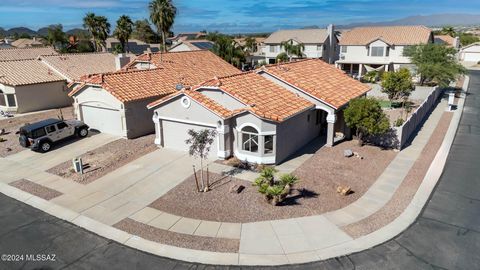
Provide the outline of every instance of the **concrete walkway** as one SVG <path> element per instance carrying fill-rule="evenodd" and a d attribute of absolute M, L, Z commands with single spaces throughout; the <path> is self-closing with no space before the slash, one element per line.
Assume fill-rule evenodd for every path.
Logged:
<path fill-rule="evenodd" d="M 354 240 L 339 228 L 367 217 L 385 205 L 399 186 L 424 147 L 447 105 L 442 101 L 435 110 L 410 146 L 398 154 L 384 173 L 363 197 L 347 207 L 322 215 L 281 220 L 257 222 L 241 224 L 239 253 L 219 253 L 178 248 L 148 241 L 118 230 L 109 226 L 126 217 L 142 220 L 148 224 L 155 224 L 161 228 L 184 234 L 195 234 L 201 224 L 205 234 L 210 234 L 223 225 L 173 216 L 166 213 L 156 213 L 145 207 L 161 196 L 191 174 L 191 167 L 184 164 L 192 164 L 193 160 L 183 153 L 166 152 L 162 149 L 145 156 L 81 189 L 73 187 L 67 188 L 64 195 L 47 202 L 8 186 L 0 185 L 0 190 L 48 212 L 54 214 L 92 231 L 124 244 L 156 254 L 187 260 L 219 264 L 262 265 L 283 264 L 313 261 L 364 249 L 392 237 L 394 233 L 410 224 L 428 196 L 429 192 L 422 192 L 421 198 L 414 198 L 413 205 L 391 224 L 372 234 Z M 449 129 L 449 134 L 454 133 L 461 111 L 457 111 L 455 119 Z M 428 187 L 420 190 L 427 191 L 431 186 L 431 181 Z M 434 182 L 439 178 L 431 177 Z"/>

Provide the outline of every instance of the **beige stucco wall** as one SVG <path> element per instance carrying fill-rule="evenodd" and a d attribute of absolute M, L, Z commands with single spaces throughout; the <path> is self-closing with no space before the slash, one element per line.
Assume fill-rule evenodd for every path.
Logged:
<path fill-rule="evenodd" d="M 73 100 L 68 96 L 68 92 L 66 88 L 65 82 L 61 81 L 59 82 L 55 82 L 39 84 L 26 85 L 13 87 L 9 86 L 5 86 L 5 93 L 15 93 L 17 104 L 16 112 L 21 113 L 64 107 L 72 105 Z"/>

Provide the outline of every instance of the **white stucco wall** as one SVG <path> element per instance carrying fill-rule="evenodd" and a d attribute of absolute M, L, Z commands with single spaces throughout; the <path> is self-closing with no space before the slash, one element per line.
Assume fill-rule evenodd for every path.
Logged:
<path fill-rule="evenodd" d="M 386 56 L 386 49 L 389 45 L 384 42 L 379 40 L 373 42 L 367 46 L 355 46 L 347 45 L 347 52 L 343 52 L 340 49 L 340 62 L 349 63 L 377 64 L 396 63 L 412 63 L 408 57 L 403 56 L 403 51 L 405 47 L 400 45 L 390 47 L 389 56 Z M 384 57 L 375 56 L 371 56 L 371 47 L 384 47 Z"/>

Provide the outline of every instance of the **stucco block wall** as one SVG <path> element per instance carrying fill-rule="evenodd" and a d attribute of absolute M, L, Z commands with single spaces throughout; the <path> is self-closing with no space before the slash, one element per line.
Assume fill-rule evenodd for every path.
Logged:
<path fill-rule="evenodd" d="M 236 99 L 222 91 L 218 90 L 208 89 L 201 89 L 200 92 L 209 98 L 215 101 L 223 106 L 228 109 L 233 110 L 239 109 L 245 107 L 245 105 Z"/>
<path fill-rule="evenodd" d="M 171 100 L 165 103 L 160 107 L 154 110 L 158 114 L 159 118 L 163 118 L 178 119 L 178 121 L 196 122 L 209 125 L 216 126 L 216 123 L 221 119 L 217 115 L 203 107 L 195 101 L 191 100 L 190 106 L 186 109 L 181 103 L 181 97 L 176 97 Z"/>
<path fill-rule="evenodd" d="M 153 111 L 148 109 L 147 106 L 150 103 L 158 99 L 158 97 L 134 102 L 129 102 L 124 104 L 125 110 L 125 116 L 127 132 L 127 138 L 131 139 L 135 138 L 149 134 L 153 134 L 155 130 L 154 124 L 152 121 Z"/>
<path fill-rule="evenodd" d="M 307 144 L 320 135 L 320 124 L 316 125 L 316 111 L 312 109 L 313 110 L 306 111 L 287 120 L 281 123 L 277 126 L 276 155 L 276 164 L 280 163 L 299 150 L 299 149 Z"/>
<path fill-rule="evenodd" d="M 367 46 L 353 46 L 347 45 L 347 52 L 340 52 L 344 59 L 340 58 L 342 62 L 348 62 L 369 64 L 380 63 L 391 63 L 389 62 L 398 63 L 409 63 L 411 62 L 409 58 L 404 56 L 403 55 L 404 46 L 394 46 L 390 47 L 389 56 L 372 56 L 368 52 L 369 48 L 374 47 L 384 47 L 384 55 L 386 55 L 386 50 L 387 44 L 381 41 L 376 41 Z"/>
<path fill-rule="evenodd" d="M 61 81 L 62 82 L 55 82 L 20 86 L 16 86 L 14 89 L 17 101 L 17 113 L 23 113 L 56 108 L 64 107 L 72 105 L 73 100 L 68 96 L 68 92 L 65 85 L 65 82 Z"/>

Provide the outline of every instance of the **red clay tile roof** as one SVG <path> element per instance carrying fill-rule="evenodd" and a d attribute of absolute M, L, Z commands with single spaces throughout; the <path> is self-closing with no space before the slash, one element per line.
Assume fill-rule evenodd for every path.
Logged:
<path fill-rule="evenodd" d="M 369 86 L 358 81 L 348 76 L 342 71 L 318 59 L 309 59 L 284 64 L 264 66 L 259 70 L 265 72 L 283 81 L 324 102 L 337 109 L 348 103 L 352 99 L 360 96 L 370 90 Z"/>
<path fill-rule="evenodd" d="M 159 57 L 160 54 L 151 54 L 151 60 L 158 68 L 149 70 L 130 70 L 86 76 L 79 80 L 87 83 L 100 85 L 122 102 L 128 102 L 153 97 L 157 97 L 167 95 L 176 91 L 176 85 L 180 83 L 185 87 L 193 86 L 218 75 L 229 75 L 241 73 L 240 71 L 212 53 L 204 51 L 190 52 L 165 53 L 161 63 Z M 71 91 L 70 96 L 74 95 L 81 90 L 84 85 L 81 84 Z M 149 54 L 145 54 L 138 57 L 145 60 Z"/>
<path fill-rule="evenodd" d="M 245 107 L 237 110 L 231 110 L 197 92 L 193 98 L 207 108 L 216 113 L 224 118 L 246 111 L 248 111 L 262 118 L 278 122 L 281 122 L 298 113 L 314 106 L 314 104 L 306 100 L 295 95 L 295 94 L 254 72 L 245 73 L 219 78 L 215 78 L 205 82 L 196 87 L 196 91 L 206 87 L 212 87 L 220 90 L 232 96 L 245 105 Z M 174 95 L 155 101 L 148 105 L 150 109 L 165 102 L 176 95 Z M 184 94 L 193 93 L 185 91 Z"/>
<path fill-rule="evenodd" d="M 367 45 L 375 40 L 380 39 L 389 44 L 394 45 L 410 45 L 425 44 L 429 42 L 431 38 L 431 29 L 424 26 L 383 26 L 379 27 L 359 27 L 343 33 L 339 43 L 341 45 Z"/>

